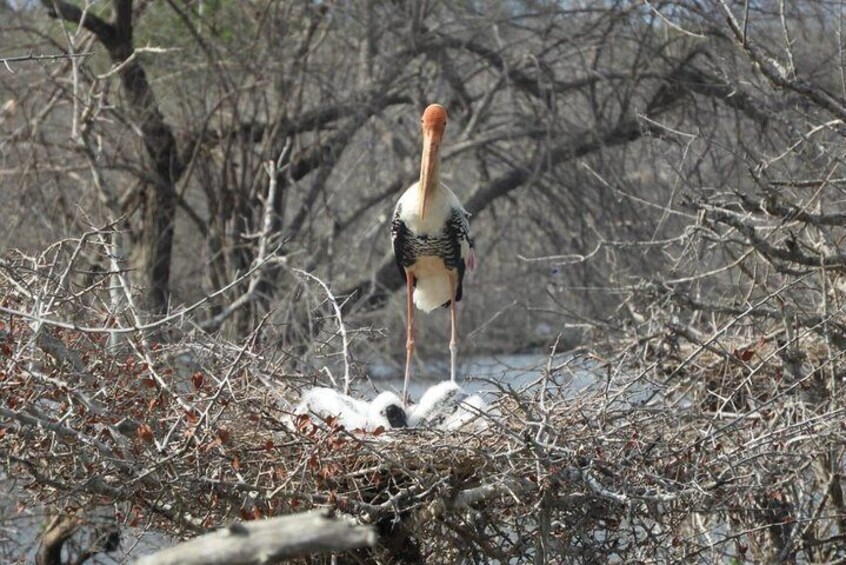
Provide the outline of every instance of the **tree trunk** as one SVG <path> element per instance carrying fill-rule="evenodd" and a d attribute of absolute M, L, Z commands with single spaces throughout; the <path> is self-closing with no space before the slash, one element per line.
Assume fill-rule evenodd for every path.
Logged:
<path fill-rule="evenodd" d="M 79 528 L 81 522 L 76 516 L 58 516 L 48 526 L 41 538 L 41 542 L 35 557 L 35 565 L 62 565 L 61 553 L 65 543 Z"/>
<path fill-rule="evenodd" d="M 133 41 L 132 0 L 113 0 L 114 22 L 107 22 L 88 12 L 84 12 L 72 3 L 53 0 L 41 0 L 50 15 L 82 26 L 94 34 L 107 50 L 113 63 L 120 66 L 119 75 L 124 96 L 142 134 L 142 140 L 148 158 L 152 181 L 147 184 L 143 200 L 141 230 L 138 244 L 133 248 L 132 264 L 135 268 L 135 285 L 143 294 L 142 302 L 145 309 L 156 312 L 163 312 L 168 304 L 170 268 L 172 257 L 174 224 L 177 202 L 175 187 L 184 172 L 184 165 L 180 160 L 173 132 L 160 111 L 156 97 L 147 79 L 145 70 L 138 58 L 131 58 L 134 52 Z"/>

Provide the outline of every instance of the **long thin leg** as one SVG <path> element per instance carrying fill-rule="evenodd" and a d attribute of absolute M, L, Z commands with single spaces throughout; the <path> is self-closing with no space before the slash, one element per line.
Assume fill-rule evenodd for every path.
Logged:
<path fill-rule="evenodd" d="M 406 269 L 407 295 L 407 332 L 406 351 L 407 349 L 406 360 L 404 382 L 403 394 L 402 398 L 404 406 L 408 406 L 408 390 L 410 381 L 411 363 L 413 354 L 414 346 L 413 317 L 413 293 L 414 289 L 413 280 L 413 275 Z"/>
<path fill-rule="evenodd" d="M 456 363 L 458 347 L 456 315 L 456 274 L 450 272 L 450 283 L 451 299 L 450 306 L 451 328 L 451 337 L 449 346 L 450 352 L 450 373 L 452 382 L 456 382 Z"/>

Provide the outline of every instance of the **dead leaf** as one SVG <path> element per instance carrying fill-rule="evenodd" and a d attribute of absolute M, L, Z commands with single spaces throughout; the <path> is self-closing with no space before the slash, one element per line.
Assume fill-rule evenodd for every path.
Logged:
<path fill-rule="evenodd" d="M 142 424 L 138 426 L 136 432 L 138 437 L 144 441 L 149 443 L 153 441 L 154 436 L 152 428 L 147 424 Z"/>

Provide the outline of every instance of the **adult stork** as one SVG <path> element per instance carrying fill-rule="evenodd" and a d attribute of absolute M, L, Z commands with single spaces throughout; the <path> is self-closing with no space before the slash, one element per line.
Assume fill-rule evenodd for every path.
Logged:
<path fill-rule="evenodd" d="M 414 306 L 428 313 L 439 306 L 449 307 L 451 324 L 450 351 L 450 380 L 455 383 L 458 342 L 456 320 L 456 304 L 462 297 L 464 272 L 475 268 L 474 245 L 469 230 L 469 216 L 455 195 L 439 178 L 440 149 L 447 121 L 447 111 L 439 103 L 426 107 L 422 117 L 423 149 L 421 161 L 420 179 L 405 191 L 396 205 L 392 221 L 392 238 L 394 255 L 407 287 L 407 334 L 403 402 L 407 405 L 411 361 L 414 348 Z"/>

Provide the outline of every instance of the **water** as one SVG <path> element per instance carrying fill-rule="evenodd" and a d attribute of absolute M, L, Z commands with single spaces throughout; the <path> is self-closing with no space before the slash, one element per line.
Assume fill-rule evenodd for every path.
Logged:
<path fill-rule="evenodd" d="M 22 485 L 29 480 L 23 481 L 10 477 L 0 470 L 0 562 L 12 564 L 34 562 L 41 534 L 49 519 L 42 508 L 35 508 L 22 502 L 29 500 Z M 117 551 L 108 554 L 100 553 L 89 562 L 99 564 L 113 564 L 125 562 L 128 558 L 153 552 L 172 543 L 170 539 L 160 532 L 130 527 L 120 527 L 121 545 Z M 87 526 L 74 536 L 73 540 L 78 541 L 89 540 L 94 536 L 112 530 L 114 522 L 114 512 L 110 506 L 102 506 L 88 513 L 88 518 L 98 525 L 91 527 Z"/>
<path fill-rule="evenodd" d="M 545 371 L 551 366 L 553 372 L 547 383 L 548 387 L 558 388 L 566 396 L 573 396 L 597 384 L 597 377 L 591 370 L 590 363 L 569 353 L 560 353 L 551 360 L 541 354 L 519 354 L 467 357 L 459 364 L 457 382 L 467 393 L 489 393 L 509 387 L 519 391 L 539 385 Z M 411 399 L 417 399 L 431 386 L 444 380 L 449 380 L 449 366 L 445 363 L 436 363 L 429 366 L 425 374 L 413 374 L 409 389 Z M 403 383 L 402 368 L 380 363 L 372 366 L 370 371 L 375 385 L 382 390 L 391 390 L 401 394 Z M 364 387 L 354 387 L 361 391 Z"/>

